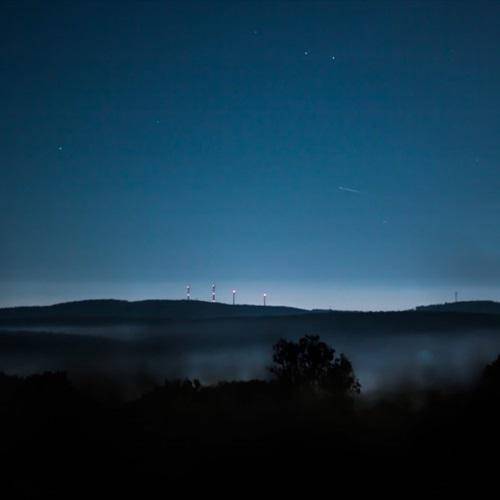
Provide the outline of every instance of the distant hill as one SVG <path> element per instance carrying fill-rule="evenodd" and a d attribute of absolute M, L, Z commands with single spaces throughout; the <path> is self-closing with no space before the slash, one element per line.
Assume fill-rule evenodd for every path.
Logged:
<path fill-rule="evenodd" d="M 462 301 L 460 302 L 454 302 L 424 306 L 420 306 L 416 308 L 417 311 L 438 312 L 452 312 L 461 313 L 484 314 L 500 314 L 500 303 L 492 301 Z"/>
<path fill-rule="evenodd" d="M 282 306 L 233 305 L 192 300 L 153 300 L 137 301 L 111 300 L 88 300 L 63 303 L 47 306 L 14 307 L 0 309 L 0 326 L 67 325 L 150 324 L 205 323 L 200 328 L 209 328 L 209 324 L 222 328 L 228 326 L 229 322 L 240 331 L 253 324 L 256 328 L 255 320 L 260 325 L 281 325 L 286 329 L 308 324 L 313 329 L 328 325 L 327 329 L 331 327 L 342 330 L 383 330 L 404 331 L 432 329 L 470 328 L 475 325 L 485 327 L 495 327 L 500 324 L 500 303 L 489 301 L 477 301 L 450 303 L 422 306 L 407 311 L 367 312 L 356 311 L 308 310 Z"/>
<path fill-rule="evenodd" d="M 4 308 L 0 309 L 0 324 L 29 324 L 33 323 L 46 324 L 70 324 L 144 322 L 163 322 L 185 320 L 201 320 L 221 318 L 286 316 L 308 313 L 308 311 L 296 308 L 280 306 L 233 305 L 192 300 L 155 300 L 135 301 L 111 300 L 90 300 L 62 303 L 49 306 L 37 306 Z"/>

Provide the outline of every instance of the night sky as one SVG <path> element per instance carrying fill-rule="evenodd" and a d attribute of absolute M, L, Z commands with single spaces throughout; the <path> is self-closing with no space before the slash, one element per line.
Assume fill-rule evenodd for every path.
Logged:
<path fill-rule="evenodd" d="M 462 299 L 483 298 L 500 299 L 500 3 L 494 2 L 125 2 L 16 2 L 3 2 L 0 13 L 0 305 L 41 304 L 84 298 L 183 298 L 186 284 L 192 284 L 192 297 L 209 300 L 211 282 L 216 282 L 220 301 L 230 301 L 232 287 L 237 289 L 239 302 L 260 303 L 263 291 L 271 304 L 358 309 L 398 308 L 451 299 L 456 289 Z"/>

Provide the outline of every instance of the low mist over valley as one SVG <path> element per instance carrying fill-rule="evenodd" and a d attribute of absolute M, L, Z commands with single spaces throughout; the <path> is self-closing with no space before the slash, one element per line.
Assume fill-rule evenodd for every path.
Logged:
<path fill-rule="evenodd" d="M 125 393 L 134 394 L 141 391 L 144 381 L 160 382 L 165 378 L 198 378 L 207 384 L 223 380 L 243 380 L 268 377 L 267 368 L 271 361 L 272 345 L 281 338 L 296 339 L 307 334 L 316 334 L 352 360 L 365 393 L 395 389 L 402 384 L 430 387 L 440 384 L 460 385 L 473 382 L 480 368 L 500 351 L 500 304 L 493 302 L 467 302 L 429 306 L 401 312 L 368 312 L 310 311 L 285 307 L 232 305 L 195 301 L 175 301 L 163 300 L 132 302 L 108 300 L 93 300 L 47 306 L 0 309 L 0 364 L 6 372 L 25 374 L 47 370 L 64 370 L 77 380 L 98 374 L 123 385 Z"/>

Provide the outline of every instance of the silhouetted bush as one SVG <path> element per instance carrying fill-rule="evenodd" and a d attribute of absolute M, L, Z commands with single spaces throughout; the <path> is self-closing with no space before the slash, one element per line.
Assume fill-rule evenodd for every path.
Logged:
<path fill-rule="evenodd" d="M 483 371 L 482 376 L 480 382 L 480 387 L 481 391 L 486 392 L 491 395 L 500 396 L 500 354 L 496 360 L 491 363 L 487 365 Z"/>
<path fill-rule="evenodd" d="M 270 370 L 280 384 L 290 387 L 305 387 L 320 391 L 325 391 L 331 395 L 346 396 L 359 393 L 361 386 L 354 373 L 351 362 L 343 354 L 336 356 L 333 348 L 321 341 L 318 335 L 306 335 L 297 342 L 281 339 L 273 347 L 273 365 Z"/>

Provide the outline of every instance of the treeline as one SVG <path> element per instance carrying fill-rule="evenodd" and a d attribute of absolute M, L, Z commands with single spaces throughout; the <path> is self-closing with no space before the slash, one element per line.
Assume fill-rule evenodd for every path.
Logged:
<path fill-rule="evenodd" d="M 264 483 L 294 489 L 294 485 L 336 480 L 336 488 L 355 488 L 359 477 L 369 481 L 419 480 L 411 489 L 432 483 L 435 488 L 450 489 L 457 485 L 457 477 L 472 477 L 492 471 L 496 464 L 484 450 L 495 452 L 500 441 L 500 357 L 485 368 L 480 381 L 472 388 L 458 392 L 404 390 L 390 397 L 369 401 L 357 398 L 361 389 L 350 361 L 314 336 L 307 336 L 296 342 L 280 341 L 274 348 L 270 379 L 205 385 L 195 380 L 166 381 L 134 401 L 120 403 L 102 396 L 98 399 L 72 383 L 66 373 L 46 373 L 23 377 L 0 374 L 0 441 L 2 445 L 3 491 L 13 491 L 18 498 L 88 497 L 98 488 L 101 495 L 116 498 L 133 494 L 141 499 L 158 488 L 182 487 L 184 491 L 216 479 L 227 485 L 232 480 L 249 482 L 249 486 Z"/>

